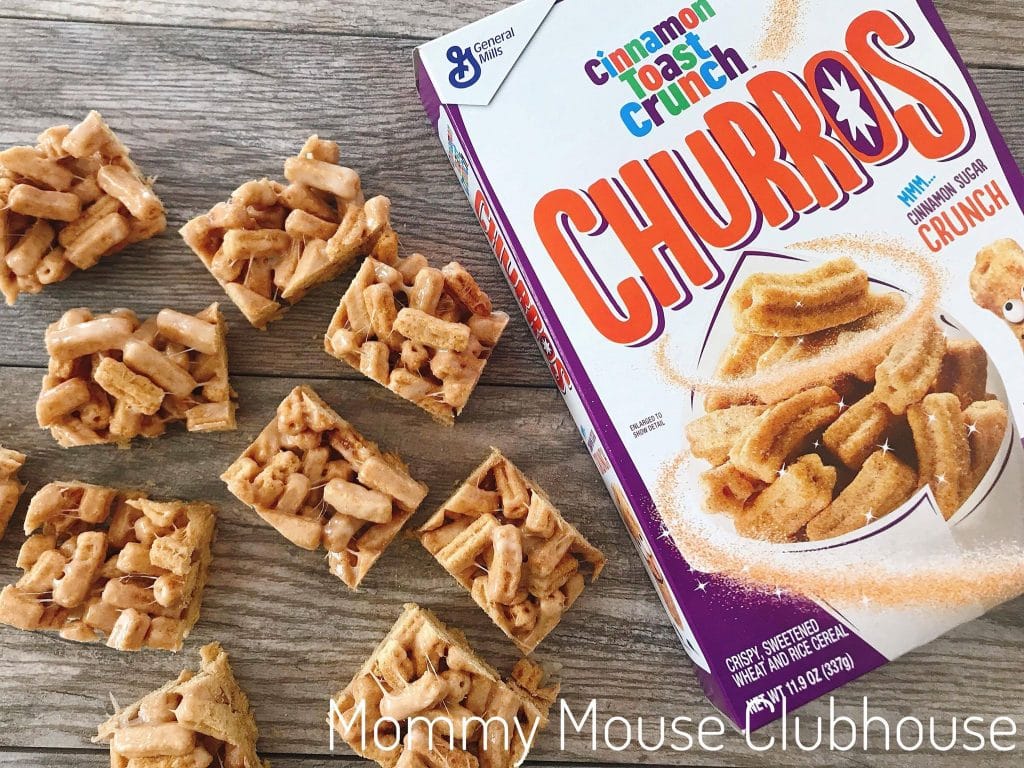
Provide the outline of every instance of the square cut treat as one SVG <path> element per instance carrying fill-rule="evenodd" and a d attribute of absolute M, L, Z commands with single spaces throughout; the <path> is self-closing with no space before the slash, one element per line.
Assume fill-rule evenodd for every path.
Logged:
<path fill-rule="evenodd" d="M 340 165 L 338 144 L 313 136 L 308 139 L 297 156 L 288 158 L 283 166 L 287 185 L 266 178 L 242 184 L 227 201 L 217 204 L 209 212 L 192 219 L 180 230 L 181 235 L 252 325 L 263 330 L 314 286 L 334 279 L 357 259 L 372 253 L 385 257 L 397 253 L 397 237 L 390 225 L 390 201 L 385 197 L 364 198 L 358 172 Z"/>
<path fill-rule="evenodd" d="M 330 571 L 354 590 L 425 498 L 428 486 L 413 479 L 401 459 L 393 453 L 384 453 L 335 412 L 309 387 L 301 386 L 294 389 L 278 407 L 275 418 L 221 477 L 232 493 L 291 542 L 312 552 L 324 546 Z"/>
<path fill-rule="evenodd" d="M 478 382 L 489 357 L 510 319 L 505 313 L 493 310 L 490 298 L 458 262 L 452 262 L 440 270 L 430 267 L 424 255 L 414 254 L 406 259 L 367 258 L 342 299 L 325 336 L 325 351 L 429 413 L 438 422 L 450 426 L 463 409 Z"/>
<path fill-rule="evenodd" d="M 147 179 L 129 157 L 129 151 L 98 114 L 94 110 L 74 128 L 64 125 L 49 128 L 38 137 L 36 146 L 15 146 L 0 152 L 0 289 L 9 304 L 14 304 L 20 293 L 39 293 L 44 286 L 64 280 L 76 269 L 88 269 L 105 257 L 133 243 L 153 237 L 166 229 L 164 207 L 153 191 L 151 179 Z"/>
<path fill-rule="evenodd" d="M 26 459 L 25 455 L 11 449 L 7 449 L 0 445 L 0 539 L 2 539 L 25 486 L 18 481 L 18 474 Z"/>
<path fill-rule="evenodd" d="M 54 482 L 43 487 L 30 501 L 24 526 L 27 539 L 20 550 L 17 565 L 25 574 L 0 592 L 0 622 L 25 630 L 57 631 L 65 639 L 93 643 L 105 634 L 108 647 L 131 652 L 146 647 L 178 651 L 198 618 L 202 593 L 207 579 L 216 514 L 209 503 L 149 500 L 143 493 L 73 482 Z"/>
<path fill-rule="evenodd" d="M 185 670 L 174 680 L 116 713 L 99 727 L 94 743 L 110 743 L 110 768 L 270 768 L 270 763 L 261 760 L 256 751 L 258 731 L 248 699 L 235 680 L 225 651 L 216 642 L 201 648 L 201 666 L 199 672 Z"/>
<path fill-rule="evenodd" d="M 193 316 L 166 308 L 142 323 L 131 310 L 121 309 L 98 316 L 83 308 L 69 310 L 46 330 L 45 341 L 50 360 L 36 408 L 39 426 L 48 429 L 62 447 L 115 443 L 125 446 L 137 435 L 150 438 L 162 435 L 168 423 L 184 422 L 189 431 L 222 431 L 236 429 L 234 393 L 229 384 L 225 322 L 216 303 Z"/>
<path fill-rule="evenodd" d="M 528 659 L 519 660 L 507 682 L 475 654 L 460 631 L 446 627 L 430 612 L 410 603 L 397 622 L 347 687 L 333 698 L 329 723 L 357 753 L 387 768 L 512 768 L 525 761 L 527 749 L 523 737 L 547 726 L 548 711 L 558 695 L 559 685 L 544 686 L 544 671 Z"/>
<path fill-rule="evenodd" d="M 527 655 L 554 629 L 585 587 L 581 565 L 585 563 L 591 572 L 591 581 L 596 580 L 605 564 L 605 556 L 563 518 L 544 493 L 530 481 L 496 449 L 418 531 L 422 544 L 490 616 L 493 622 Z"/>

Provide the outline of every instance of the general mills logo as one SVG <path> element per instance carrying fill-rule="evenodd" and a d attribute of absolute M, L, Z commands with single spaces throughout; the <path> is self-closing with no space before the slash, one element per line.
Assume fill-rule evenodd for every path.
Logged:
<path fill-rule="evenodd" d="M 481 66 L 470 47 L 462 47 L 458 45 L 452 45 L 447 52 L 447 59 L 454 65 L 449 75 L 449 80 L 452 86 L 459 89 L 464 89 L 472 86 L 478 81 L 481 75 Z"/>

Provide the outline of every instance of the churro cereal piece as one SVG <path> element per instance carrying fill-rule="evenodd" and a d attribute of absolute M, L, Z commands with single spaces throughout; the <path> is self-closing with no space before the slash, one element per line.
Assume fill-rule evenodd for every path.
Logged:
<path fill-rule="evenodd" d="M 984 248 L 977 254 L 975 266 L 970 277 L 970 287 L 973 298 L 978 305 L 988 310 L 1004 321 L 1017 341 L 1024 347 L 1024 249 L 1013 239 L 1001 239 Z"/>
<path fill-rule="evenodd" d="M 422 544 L 467 591 L 492 620 L 525 653 L 530 653 L 551 632 L 584 589 L 585 580 L 580 566 L 588 563 L 592 581 L 596 580 L 605 564 L 605 556 L 564 519 L 545 494 L 496 449 L 418 531 Z"/>
<path fill-rule="evenodd" d="M 861 336 L 882 330 L 896 321 L 906 311 L 906 298 L 900 293 L 894 291 L 872 297 L 872 310 L 862 318 L 839 329 L 835 339 L 835 347 L 840 348 L 856 343 Z M 878 365 L 882 363 L 891 348 L 891 344 L 874 346 L 855 359 L 851 359 L 850 373 L 862 381 L 873 382 Z"/>
<path fill-rule="evenodd" d="M 807 524 L 806 533 L 808 540 L 815 541 L 836 537 L 851 532 L 887 515 L 911 497 L 917 486 L 917 474 L 889 452 L 880 449 L 869 457 L 855 478 L 836 498 L 833 502 Z"/>
<path fill-rule="evenodd" d="M 730 451 L 729 457 L 737 469 L 766 483 L 773 482 L 787 460 L 803 447 L 810 437 L 834 421 L 840 414 L 840 396 L 831 387 L 818 387 L 797 394 L 769 408 L 751 422 L 742 432 Z"/>
<path fill-rule="evenodd" d="M 25 487 L 18 479 L 18 473 L 26 460 L 26 455 L 13 450 L 5 448 L 0 444 L 0 539 L 2 539 L 22 493 Z"/>
<path fill-rule="evenodd" d="M 251 324 L 262 330 L 315 286 L 335 279 L 358 258 L 372 253 L 383 258 L 392 258 L 397 251 L 397 238 L 390 225 L 390 201 L 383 196 L 365 200 L 358 173 L 340 165 L 338 144 L 311 135 L 296 157 L 287 158 L 283 169 L 288 185 L 267 179 L 246 182 L 236 189 L 227 202 L 219 203 L 207 213 L 192 219 L 179 232 Z"/>
<path fill-rule="evenodd" d="M 1005 437 L 1009 421 L 1009 416 L 1006 406 L 997 400 L 982 400 L 973 403 L 964 410 L 963 417 L 967 432 L 971 466 L 968 496 L 979 485 L 988 471 L 997 455 Z"/>
<path fill-rule="evenodd" d="M 876 371 L 876 392 L 880 400 L 896 415 L 903 415 L 911 405 L 918 403 L 933 386 L 941 369 L 947 346 L 946 337 L 934 320 L 929 319 L 909 331 L 898 339 Z"/>
<path fill-rule="evenodd" d="M 908 419 L 912 432 L 919 465 L 919 486 L 929 485 L 947 521 L 955 513 L 966 496 L 969 488 L 971 468 L 970 452 L 964 418 L 958 397 L 950 392 L 927 395 L 922 402 L 911 407 L 908 412 Z"/>
<path fill-rule="evenodd" d="M 887 434 L 895 422 L 895 418 L 888 408 L 873 392 L 856 403 L 843 413 L 823 434 L 822 442 L 843 464 L 851 469 L 860 469 L 869 456 L 887 442 Z"/>
<path fill-rule="evenodd" d="M 866 315 L 871 309 L 868 274 L 847 257 L 828 262 L 806 272 L 792 275 L 763 273 L 752 275 L 730 296 L 736 330 L 741 333 L 753 333 L 765 336 L 800 336 L 850 323 Z"/>
<path fill-rule="evenodd" d="M 819 456 L 812 454 L 801 457 L 786 468 L 782 475 L 765 490 L 736 517 L 735 523 L 737 531 L 742 535 L 763 540 L 781 542 L 794 540 L 807 524 L 831 503 L 837 479 L 837 469 L 823 465 Z"/>
<path fill-rule="evenodd" d="M 757 361 L 757 372 L 763 372 L 776 366 L 790 364 L 810 359 L 827 346 L 830 336 L 835 335 L 830 331 L 825 331 L 815 334 L 811 334 L 807 336 L 781 337 L 774 339 L 771 345 Z"/>
<path fill-rule="evenodd" d="M 959 398 L 962 408 L 966 408 L 975 402 L 984 400 L 986 396 L 988 373 L 988 357 L 983 347 L 974 340 L 950 340 L 936 381 L 932 388 L 935 393 L 951 392 Z"/>
<path fill-rule="evenodd" d="M 757 372 L 763 372 L 775 367 L 810 360 L 835 350 L 840 350 L 858 342 L 859 338 L 865 334 L 880 330 L 896 320 L 905 309 L 906 299 L 897 291 L 883 294 L 869 296 L 870 311 L 860 319 L 844 325 L 800 336 L 775 338 L 757 361 Z M 880 345 L 848 358 L 849 370 L 840 372 L 852 374 L 863 381 L 873 381 L 876 367 L 884 358 L 889 347 Z"/>
<path fill-rule="evenodd" d="M 220 476 L 231 492 L 292 543 L 308 551 L 325 547 L 330 571 L 352 589 L 356 589 L 371 568 L 426 496 L 427 486 L 413 479 L 397 454 L 384 453 L 335 412 L 309 387 L 301 386 L 294 389 L 279 406 L 275 417 L 234 463 Z"/>
<path fill-rule="evenodd" d="M 686 433 L 692 454 L 696 457 L 706 460 L 714 466 L 719 466 L 728 461 L 730 451 L 740 435 L 751 422 L 765 410 L 765 406 L 753 405 L 739 405 L 710 412 L 687 426 Z"/>
<path fill-rule="evenodd" d="M 99 727 L 93 743 L 109 743 L 111 766 L 118 768 L 193 768 L 222 766 L 226 768 L 269 768 L 269 763 L 260 759 L 256 751 L 257 727 L 248 699 L 235 679 L 226 654 L 218 643 L 211 643 L 200 650 L 201 666 L 199 671 L 183 670 L 177 678 L 125 708 L 119 710 Z"/>
<path fill-rule="evenodd" d="M 429 413 L 438 422 L 450 426 L 465 407 L 509 319 L 504 312 L 493 311 L 489 297 L 457 261 L 437 271 L 418 253 L 404 259 L 379 254 L 366 260 L 339 303 L 325 336 L 325 351 Z"/>
<path fill-rule="evenodd" d="M 17 146 L 0 152 L 0 292 L 12 306 L 21 293 L 37 294 L 46 286 L 66 279 L 76 269 L 86 269 L 131 244 L 154 236 L 165 230 L 166 222 L 163 206 L 153 191 L 151 179 L 147 179 L 129 157 L 129 151 L 94 110 L 77 127 L 57 126 L 41 133 L 35 147 Z"/>
<path fill-rule="evenodd" d="M 521 734 L 533 734 L 547 726 L 549 709 L 557 697 L 559 685 L 545 686 L 543 670 L 527 658 L 517 662 L 509 679 L 504 682 L 496 670 L 478 657 L 461 632 L 447 627 L 431 612 L 409 603 L 400 618 L 345 689 L 334 696 L 328 721 L 356 753 L 386 768 L 510 768 L 525 761 L 530 740 L 523 739 Z"/>
<path fill-rule="evenodd" d="M 168 309 L 141 323 L 131 310 L 120 309 L 104 315 L 95 315 L 87 309 L 71 309 L 46 329 L 45 340 L 50 359 L 36 407 L 38 426 L 48 429 L 62 447 L 115 443 L 125 447 L 137 436 L 151 438 L 161 435 L 168 423 L 183 422 L 189 431 L 223 431 L 236 429 L 234 393 L 229 383 L 225 321 L 216 303 L 193 316 Z"/>
<path fill-rule="evenodd" d="M 757 370 L 759 361 L 772 345 L 774 340 L 770 337 L 741 333 L 735 335 L 724 352 L 716 368 L 715 377 L 719 382 L 724 383 L 753 375 Z M 705 399 L 705 410 L 709 412 L 730 406 L 742 401 L 742 399 L 712 392 Z"/>
<path fill-rule="evenodd" d="M 730 461 L 701 473 L 700 483 L 705 495 L 705 508 L 710 512 L 735 516 L 741 513 L 747 502 L 766 487 L 764 482 L 750 477 L 739 470 Z"/>
<path fill-rule="evenodd" d="M 0 593 L 0 622 L 25 630 L 58 631 L 63 638 L 92 643 L 106 636 L 107 646 L 129 652 L 147 647 L 178 651 L 197 620 L 211 556 L 210 548 L 215 528 L 215 510 L 210 504 L 180 501 L 156 502 L 137 492 L 72 482 L 47 484 L 34 495 L 27 511 L 24 530 L 28 538 L 22 547 L 17 563 L 25 575 Z"/>

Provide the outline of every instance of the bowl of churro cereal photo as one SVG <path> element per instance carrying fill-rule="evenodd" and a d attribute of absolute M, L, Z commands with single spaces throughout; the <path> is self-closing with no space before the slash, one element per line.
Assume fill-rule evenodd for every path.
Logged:
<path fill-rule="evenodd" d="M 962 527 L 969 537 L 972 517 L 1011 462 L 1021 463 L 1020 446 L 1012 438 L 1005 387 L 983 346 L 936 302 L 938 277 L 918 263 L 912 290 L 871 276 L 867 264 L 850 255 L 831 258 L 793 253 L 747 253 L 734 271 L 705 343 L 698 370 L 709 384 L 694 393 L 684 439 L 689 452 L 685 473 L 697 504 L 688 506 L 687 515 L 699 515 L 717 539 L 732 536 L 781 547 L 793 553 L 856 548 L 868 553 L 931 536 L 949 543 Z"/>

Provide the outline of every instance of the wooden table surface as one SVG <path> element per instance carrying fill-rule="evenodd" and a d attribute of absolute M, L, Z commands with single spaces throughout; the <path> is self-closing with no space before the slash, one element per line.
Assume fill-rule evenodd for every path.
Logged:
<path fill-rule="evenodd" d="M 105 766 L 108 758 L 88 740 L 108 711 L 110 694 L 126 704 L 197 662 L 197 648 L 216 638 L 224 643 L 258 714 L 262 752 L 279 768 L 363 764 L 344 749 L 329 753 L 325 719 L 329 694 L 343 687 L 407 601 L 419 601 L 466 631 L 473 646 L 502 669 L 515 660 L 512 646 L 416 542 L 399 539 L 355 595 L 327 572 L 321 556 L 294 548 L 226 493 L 217 476 L 269 419 L 278 401 L 297 383 L 306 381 L 371 437 L 401 452 L 433 489 L 423 509 L 433 509 L 494 444 L 502 448 L 553 494 L 567 516 L 609 555 L 609 567 L 536 654 L 541 661 L 559 665 L 564 697 L 575 708 L 596 697 L 604 716 L 701 718 L 713 714 L 518 312 L 459 425 L 448 431 L 323 354 L 320 340 L 346 279 L 317 289 L 266 334 L 251 329 L 176 234 L 177 227 L 248 179 L 280 175 L 282 161 L 312 132 L 341 142 L 345 163 L 361 171 L 366 190 L 392 198 L 394 222 L 406 248 L 468 264 L 500 306 L 512 311 L 515 304 L 420 108 L 413 85 L 411 55 L 416 44 L 504 7 L 504 0 L 306 2 L 302 0 L 134 0 L 4 0 L 0 6 L 0 146 L 29 142 L 43 127 L 76 120 L 97 108 L 123 137 L 146 173 L 155 174 L 171 220 L 167 232 L 0 313 L 0 441 L 30 454 L 23 476 L 31 492 L 54 478 L 146 487 L 156 496 L 210 500 L 220 506 L 219 531 L 202 616 L 181 654 L 128 654 L 0 627 L 0 766 Z M 212 435 L 172 434 L 125 451 L 102 448 L 62 451 L 35 425 L 33 406 L 45 360 L 42 330 L 66 308 L 128 306 L 147 314 L 166 306 L 194 310 L 222 300 L 229 320 L 232 379 L 241 396 L 239 431 Z M 855 713 L 865 697 L 887 719 L 1011 715 L 1024 727 L 1024 601 L 1018 600 L 855 682 L 835 695 L 839 712 Z M 1014 0 L 970 4 L 941 0 L 940 10 L 1017 157 L 1023 157 L 1024 3 Z M 562 750 L 556 735 L 547 733 L 530 756 L 539 765 L 641 764 L 741 766 L 870 765 L 875 766 L 1020 765 L 1017 753 L 939 754 L 752 752 L 736 734 L 717 752 L 592 751 L 589 738 L 570 733 Z M 0 547 L 0 584 L 16 579 L 14 561 L 21 542 L 20 511 Z M 802 710 L 811 717 L 828 713 L 827 699 Z"/>

